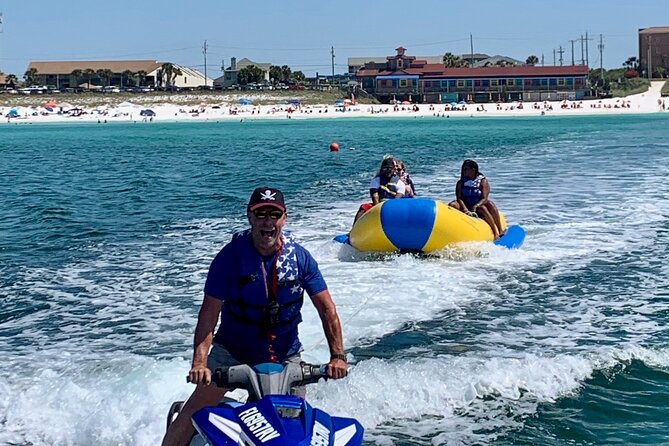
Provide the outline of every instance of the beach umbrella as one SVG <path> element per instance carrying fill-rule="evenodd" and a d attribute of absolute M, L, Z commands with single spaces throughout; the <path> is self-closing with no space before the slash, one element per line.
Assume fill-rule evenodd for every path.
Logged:
<path fill-rule="evenodd" d="M 126 101 L 125 101 L 121 103 L 116 107 L 119 108 L 124 108 L 131 107 L 135 107 L 136 105 L 130 102 Z"/>
<path fill-rule="evenodd" d="M 294 98 L 292 99 L 290 99 L 289 103 L 295 105 L 299 105 L 300 103 L 300 99 Z"/>
<path fill-rule="evenodd" d="M 405 101 L 407 100 L 403 101 L 400 103 L 403 105 L 409 105 L 412 103 L 409 101 Z"/>
<path fill-rule="evenodd" d="M 152 110 L 150 109 L 140 110 L 140 116 L 146 116 L 151 117 L 156 116 L 156 113 Z"/>
<path fill-rule="evenodd" d="M 239 105 L 251 105 L 252 103 L 253 102 L 249 99 L 245 98 L 241 98 L 240 100 L 239 98 Z"/>

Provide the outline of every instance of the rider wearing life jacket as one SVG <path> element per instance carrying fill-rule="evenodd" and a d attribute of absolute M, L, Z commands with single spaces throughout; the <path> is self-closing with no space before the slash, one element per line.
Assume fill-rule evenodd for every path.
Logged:
<path fill-rule="evenodd" d="M 382 162 L 379 170 L 376 176 L 371 180 L 369 188 L 371 203 L 363 203 L 360 207 L 355 217 L 354 222 L 375 205 L 385 200 L 399 198 L 403 197 L 406 190 L 406 186 L 403 181 L 399 178 L 395 159 L 391 156 L 385 156 Z"/>
<path fill-rule="evenodd" d="M 297 328 L 302 319 L 303 290 L 309 295 L 320 316 L 331 354 L 326 373 L 333 379 L 343 378 L 347 371 L 340 320 L 330 294 L 316 262 L 307 250 L 282 231 L 287 218 L 283 195 L 279 190 L 267 187 L 254 189 L 247 207 L 247 216 L 252 228 L 236 234 L 211 262 L 204 289 L 204 299 L 199 312 L 195 335 L 192 365 L 187 379 L 198 386 L 167 431 L 162 445 L 187 445 L 195 431 L 190 419 L 194 412 L 205 406 L 215 405 L 228 390 L 210 385 L 213 369 L 241 364 L 255 365 L 268 362 L 300 362 L 302 348 Z M 220 317 L 219 329 L 215 330 Z"/>
<path fill-rule="evenodd" d="M 449 205 L 471 216 L 479 217 L 485 220 L 491 228 L 495 240 L 499 238 L 502 231 L 502 227 L 498 210 L 495 205 L 489 198 L 490 187 L 487 179 L 479 170 L 478 164 L 474 161 L 468 159 L 463 162 L 461 169 L 461 175 L 459 180 L 456 185 L 456 200 L 452 201 Z"/>

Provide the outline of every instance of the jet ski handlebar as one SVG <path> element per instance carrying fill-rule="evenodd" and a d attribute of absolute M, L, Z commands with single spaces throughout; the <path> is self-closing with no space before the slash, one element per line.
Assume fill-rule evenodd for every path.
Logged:
<path fill-rule="evenodd" d="M 212 375 L 212 382 L 219 387 L 230 389 L 244 389 L 261 397 L 266 394 L 287 394 L 292 387 L 315 383 L 322 378 L 328 379 L 326 364 L 318 365 L 303 362 L 299 364 L 293 363 L 287 363 L 282 366 L 275 364 L 263 364 L 253 367 L 244 364 L 225 368 L 217 368 Z"/>

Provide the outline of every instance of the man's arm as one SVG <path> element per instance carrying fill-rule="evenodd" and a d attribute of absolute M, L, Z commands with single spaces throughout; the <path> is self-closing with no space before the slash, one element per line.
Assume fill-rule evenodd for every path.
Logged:
<path fill-rule="evenodd" d="M 345 355 L 343 344 L 343 336 L 340 322 L 335 305 L 328 290 L 326 289 L 311 296 L 312 301 L 317 310 L 322 323 L 325 335 L 330 349 L 331 359 L 328 364 L 328 373 L 332 378 L 337 379 L 345 377 L 347 373 L 346 360 L 334 357 L 340 355 Z"/>
<path fill-rule="evenodd" d="M 222 301 L 206 294 L 199 312 L 194 338 L 194 351 L 193 355 L 192 366 L 188 376 L 189 382 L 207 384 L 211 384 L 211 371 L 207 367 L 207 360 L 210 348 L 213 341 L 214 333 L 221 309 Z"/>

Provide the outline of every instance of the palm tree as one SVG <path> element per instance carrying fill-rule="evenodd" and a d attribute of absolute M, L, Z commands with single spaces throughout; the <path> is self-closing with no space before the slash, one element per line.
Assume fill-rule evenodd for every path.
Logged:
<path fill-rule="evenodd" d="M 170 80 L 171 80 L 174 69 L 174 64 L 170 63 L 163 63 L 159 72 L 160 84 L 162 85 L 164 78 L 165 85 L 166 87 L 170 85 Z"/>
<path fill-rule="evenodd" d="M 124 86 L 124 79 L 126 79 L 129 81 L 134 79 L 134 73 L 130 70 L 125 70 L 121 75 L 121 88 L 125 87 Z"/>
<path fill-rule="evenodd" d="M 176 80 L 177 77 L 183 75 L 183 73 L 180 69 L 180 68 L 175 66 L 174 68 L 173 66 L 172 75 L 170 81 L 170 85 L 172 86 L 175 84 Z"/>
<path fill-rule="evenodd" d="M 443 57 L 443 62 L 446 67 L 465 67 L 469 65 L 462 57 L 452 54 L 454 53 L 446 52 Z"/>
<path fill-rule="evenodd" d="M 86 68 L 83 72 L 83 75 L 86 77 L 87 81 L 87 88 L 90 89 L 91 84 L 91 80 L 94 75 L 95 75 L 95 71 L 94 70 L 90 68 Z"/>
<path fill-rule="evenodd" d="M 145 71 L 141 70 L 136 73 L 136 74 L 139 85 L 140 86 L 142 86 L 144 84 L 147 74 Z"/>
<path fill-rule="evenodd" d="M 17 76 L 13 74 L 10 74 L 6 76 L 5 81 L 11 88 L 11 89 L 15 89 L 16 85 L 18 84 L 18 80 Z"/>
<path fill-rule="evenodd" d="M 535 55 L 530 55 L 526 60 L 526 65 L 533 66 L 534 66 L 539 63 L 539 58 Z"/>
<path fill-rule="evenodd" d="M 107 86 L 109 86 L 113 75 L 114 74 L 111 69 L 104 69 L 103 71 L 105 79 L 107 80 Z"/>
<path fill-rule="evenodd" d="M 638 68 L 638 61 L 637 57 L 630 57 L 623 63 L 623 67 L 630 69 L 637 70 Z"/>
<path fill-rule="evenodd" d="M 80 69 L 76 69 L 71 72 L 70 77 L 69 84 L 70 88 L 78 86 L 79 80 L 82 76 L 84 72 Z"/>
<path fill-rule="evenodd" d="M 38 73 L 37 69 L 33 68 L 28 69 L 24 74 L 24 79 L 26 83 L 28 86 L 32 86 L 36 85 L 39 79 L 38 77 Z"/>

